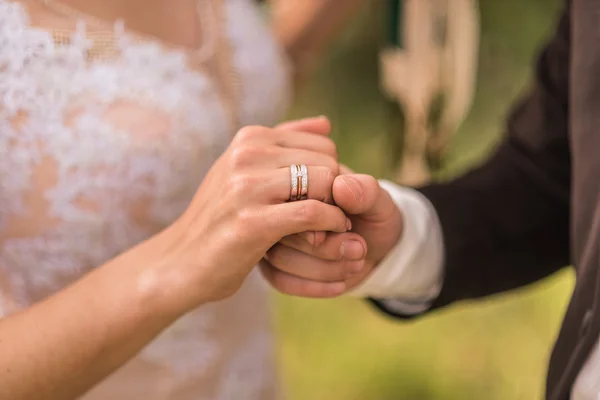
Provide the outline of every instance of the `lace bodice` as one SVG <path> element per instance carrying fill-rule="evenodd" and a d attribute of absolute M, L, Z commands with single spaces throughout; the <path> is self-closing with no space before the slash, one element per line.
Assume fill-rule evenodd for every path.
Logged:
<path fill-rule="evenodd" d="M 167 226 L 184 210 L 209 167 L 224 149 L 238 125 L 274 123 L 286 108 L 288 97 L 287 73 L 283 59 L 251 0 L 222 0 L 221 44 L 229 49 L 231 71 L 236 71 L 237 96 L 226 99 L 214 69 L 194 65 L 187 51 L 168 47 L 157 40 L 141 39 L 116 26 L 114 32 L 93 26 L 93 22 L 56 13 L 32 0 L 19 2 L 0 0 L 0 317 L 48 296 L 90 270 Z M 181 319 L 136 358 L 90 394 L 88 399 L 272 399 L 273 379 L 267 311 L 259 278 L 253 276 L 239 294 L 227 301 L 202 308 Z M 101 57 L 91 57 L 98 49 L 112 49 Z"/>

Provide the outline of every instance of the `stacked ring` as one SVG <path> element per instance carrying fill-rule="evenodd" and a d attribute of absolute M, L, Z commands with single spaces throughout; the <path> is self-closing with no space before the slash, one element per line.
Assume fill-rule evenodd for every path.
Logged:
<path fill-rule="evenodd" d="M 290 165 L 291 182 L 290 201 L 305 200 L 308 198 L 308 171 L 306 165 Z"/>
<path fill-rule="evenodd" d="M 301 189 L 299 190 L 300 194 L 300 200 L 306 200 L 308 197 L 308 171 L 306 165 L 301 165 L 300 167 L 301 179 Z"/>

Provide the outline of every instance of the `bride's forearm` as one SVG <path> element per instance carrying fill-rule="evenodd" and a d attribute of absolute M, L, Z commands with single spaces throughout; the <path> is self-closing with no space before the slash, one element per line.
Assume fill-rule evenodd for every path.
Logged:
<path fill-rule="evenodd" d="M 347 20 L 357 13 L 361 5 L 365 4 L 367 0 L 270 0 L 273 10 L 273 26 L 276 36 L 285 48 L 294 65 L 297 72 L 302 75 L 310 72 L 315 61 L 321 54 L 327 46 L 340 31 Z"/>
<path fill-rule="evenodd" d="M 165 232 L 97 269 L 73 285 L 51 297 L 27 309 L 0 320 L 0 399 L 22 400 L 47 399 L 59 400 L 76 398 L 88 390 L 130 359 L 158 334 L 184 312 L 184 302 L 171 296 L 179 290 L 169 286 L 173 279 L 163 279 L 164 266 L 169 263 L 169 249 L 165 245 Z"/>

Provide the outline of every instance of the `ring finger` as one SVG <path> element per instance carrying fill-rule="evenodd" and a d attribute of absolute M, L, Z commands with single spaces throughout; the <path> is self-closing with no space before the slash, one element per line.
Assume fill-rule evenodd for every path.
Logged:
<path fill-rule="evenodd" d="M 336 176 L 332 170 L 326 167 L 309 166 L 307 169 L 308 178 L 306 188 L 306 195 L 308 199 L 313 199 L 331 204 L 333 203 L 332 192 L 333 183 Z M 268 184 L 268 190 L 274 203 L 279 203 L 287 201 L 292 198 L 292 177 L 290 167 L 285 168 L 280 168 L 270 173 L 272 178 L 267 180 Z M 296 184 L 301 190 L 302 182 Z"/>

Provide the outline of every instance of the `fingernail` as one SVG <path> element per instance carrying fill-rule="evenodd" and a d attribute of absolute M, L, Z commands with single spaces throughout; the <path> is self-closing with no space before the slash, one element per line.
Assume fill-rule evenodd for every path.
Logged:
<path fill-rule="evenodd" d="M 348 218 L 347 217 L 346 226 L 348 231 L 350 231 L 352 228 L 352 223 L 350 219 Z"/>
<path fill-rule="evenodd" d="M 364 256 L 365 251 L 362 243 L 355 240 L 347 241 L 342 243 L 340 250 L 341 258 L 344 260 L 361 260 Z"/>
<path fill-rule="evenodd" d="M 303 232 L 299 234 L 300 236 L 301 237 L 312 245 L 314 246 L 315 244 L 315 232 L 313 231 L 309 232 Z"/>
<path fill-rule="evenodd" d="M 313 237 L 314 243 L 311 244 L 316 247 L 317 247 L 321 245 L 325 242 L 327 237 L 327 233 L 325 232 L 320 231 L 318 232 L 313 232 Z"/>
<path fill-rule="evenodd" d="M 327 286 L 329 290 L 326 297 L 336 296 L 341 295 L 346 291 L 346 284 L 343 282 L 334 282 L 336 283 L 332 283 Z"/>

